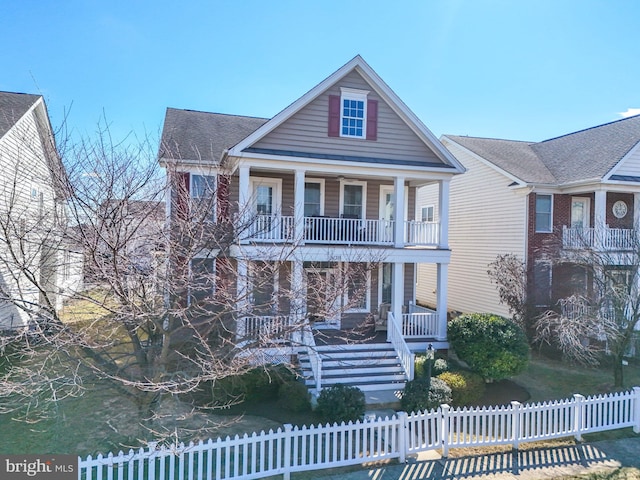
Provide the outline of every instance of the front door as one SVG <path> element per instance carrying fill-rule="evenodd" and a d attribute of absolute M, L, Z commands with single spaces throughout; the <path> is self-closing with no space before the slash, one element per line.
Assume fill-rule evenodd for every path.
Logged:
<path fill-rule="evenodd" d="M 571 210 L 571 228 L 583 229 L 589 227 L 589 223 L 590 211 L 589 213 L 590 200 L 589 198 L 581 197 L 572 197 Z"/>
<path fill-rule="evenodd" d="M 339 296 L 337 293 L 337 284 L 334 270 L 330 268 L 318 268 L 312 267 L 306 269 L 307 295 L 307 309 L 309 321 L 313 327 L 319 329 L 340 328 Z"/>

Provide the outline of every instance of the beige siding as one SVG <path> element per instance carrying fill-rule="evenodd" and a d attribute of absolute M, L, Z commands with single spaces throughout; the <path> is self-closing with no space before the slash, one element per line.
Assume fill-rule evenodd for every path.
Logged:
<path fill-rule="evenodd" d="M 509 187 L 512 181 L 456 146 L 450 144 L 445 137 L 444 143 L 467 169 L 465 174 L 456 177 L 451 181 L 450 200 L 450 228 L 449 243 L 452 251 L 448 287 L 448 309 L 463 312 L 492 312 L 504 315 L 508 314 L 507 308 L 499 303 L 497 292 L 487 274 L 487 266 L 500 254 L 512 253 L 524 258 L 525 247 L 526 197 L 513 192 Z M 436 266 L 420 265 L 417 299 L 430 304 L 435 304 Z M 437 213 L 437 185 L 421 188 L 417 205 L 435 204 Z"/>
<path fill-rule="evenodd" d="M 273 131 L 256 143 L 253 147 L 279 150 L 352 156 L 432 162 L 442 163 L 437 157 L 386 103 L 377 94 L 355 70 L 342 79 Z M 340 87 L 345 87 L 370 91 L 368 98 L 378 100 L 378 136 L 376 141 L 369 141 L 361 139 L 328 137 L 328 95 L 340 95 Z"/>
<path fill-rule="evenodd" d="M 41 247 L 43 243 L 55 248 L 49 227 L 54 223 L 55 204 L 53 184 L 46 160 L 47 156 L 40 138 L 34 110 L 18 121 L 16 125 L 0 139 L 0 221 L 8 230 L 29 232 L 18 264 L 31 266 L 31 274 L 39 277 L 42 273 L 40 266 L 45 264 L 45 259 L 41 257 Z M 21 298 L 29 309 L 40 301 L 40 296 L 35 286 L 19 273 L 19 267 L 8 260 L 0 268 L 0 279 L 2 290 L 15 299 Z M 14 327 L 29 320 L 25 312 L 5 303 L 0 308 L 0 329 Z M 4 250 L 1 254 L 4 258 L 11 259 L 7 245 L 3 243 L 0 248 Z M 56 281 L 49 264 L 47 270 L 47 278 Z M 16 248 L 18 244 L 17 238 L 11 242 Z M 55 289 L 55 284 L 51 284 L 51 290 Z"/>
<path fill-rule="evenodd" d="M 629 157 L 625 159 L 624 163 L 615 171 L 615 175 L 624 175 L 640 177 L 640 148 L 636 148 Z"/>

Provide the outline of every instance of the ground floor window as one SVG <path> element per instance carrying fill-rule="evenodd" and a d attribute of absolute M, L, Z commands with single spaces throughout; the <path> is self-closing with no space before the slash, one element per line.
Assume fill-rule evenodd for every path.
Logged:
<path fill-rule="evenodd" d="M 189 284 L 189 304 L 200 303 L 210 298 L 214 291 L 216 283 L 215 273 L 215 262 L 214 258 L 195 258 L 190 263 L 190 274 L 191 280 Z"/>
<path fill-rule="evenodd" d="M 370 272 L 367 264 L 361 263 L 350 263 L 344 265 L 342 270 L 343 276 L 343 284 L 345 289 L 344 302 L 347 312 L 368 312 L 370 309 Z"/>
<path fill-rule="evenodd" d="M 546 307 L 550 306 L 551 302 L 552 272 L 551 266 L 548 262 L 541 261 L 534 263 L 533 274 L 533 300 L 536 307 Z"/>

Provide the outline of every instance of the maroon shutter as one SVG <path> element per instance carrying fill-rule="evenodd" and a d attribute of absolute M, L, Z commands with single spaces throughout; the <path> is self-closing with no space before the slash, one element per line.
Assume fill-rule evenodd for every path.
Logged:
<path fill-rule="evenodd" d="M 187 172 L 177 172 L 176 193 L 177 194 L 176 201 L 176 211 L 178 218 L 185 220 L 188 218 L 189 201 L 190 191 L 190 174 Z"/>
<path fill-rule="evenodd" d="M 225 175 L 219 175 L 218 178 L 217 194 L 218 208 L 218 221 L 223 222 L 229 220 L 229 185 L 230 181 L 229 176 Z"/>
<path fill-rule="evenodd" d="M 369 99 L 367 102 L 367 125 L 366 140 L 377 140 L 377 134 L 378 112 L 378 101 Z"/>
<path fill-rule="evenodd" d="M 336 95 L 329 95 L 329 104 L 328 127 L 328 136 L 333 137 L 338 137 L 340 134 L 340 96 Z"/>

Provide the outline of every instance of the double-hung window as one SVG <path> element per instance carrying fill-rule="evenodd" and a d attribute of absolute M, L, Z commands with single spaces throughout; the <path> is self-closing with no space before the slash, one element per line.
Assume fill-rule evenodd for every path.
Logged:
<path fill-rule="evenodd" d="M 324 214 L 324 210 L 323 206 L 324 200 L 324 180 L 307 179 L 305 183 L 304 198 L 304 216 L 307 217 L 320 216 Z"/>
<path fill-rule="evenodd" d="M 191 174 L 191 212 L 192 218 L 201 218 L 200 215 L 205 215 L 204 220 L 215 220 L 215 207 L 216 199 L 215 195 L 216 187 L 216 176 Z"/>
<path fill-rule="evenodd" d="M 434 220 L 434 206 L 432 205 L 428 205 L 430 206 L 425 206 L 421 208 L 421 221 L 424 222 L 433 222 Z"/>
<path fill-rule="evenodd" d="M 367 96 L 368 92 L 344 88 L 342 88 L 340 119 L 340 136 L 345 137 L 366 138 L 367 100 Z"/>
<path fill-rule="evenodd" d="M 550 194 L 536 194 L 535 203 L 535 232 L 548 233 L 552 232 L 552 214 L 553 196 Z"/>

